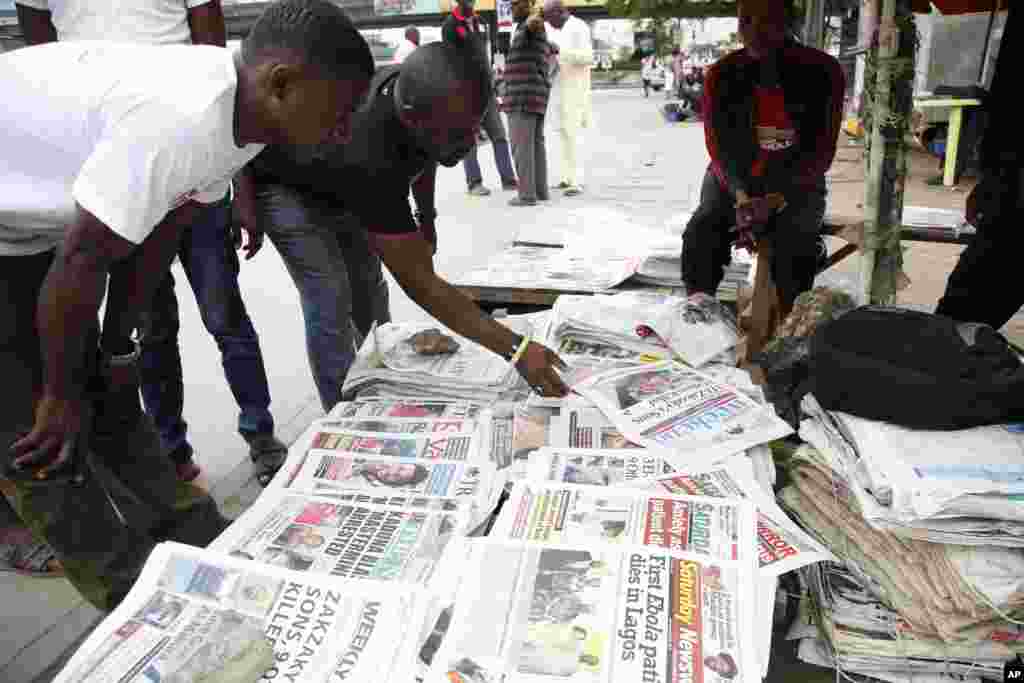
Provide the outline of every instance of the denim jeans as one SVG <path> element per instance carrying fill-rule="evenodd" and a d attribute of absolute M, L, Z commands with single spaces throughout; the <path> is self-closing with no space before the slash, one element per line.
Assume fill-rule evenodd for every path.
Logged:
<path fill-rule="evenodd" d="M 238 281 L 240 263 L 229 234 L 230 204 L 226 198 L 220 202 L 205 207 L 194 224 L 184 231 L 178 256 L 194 293 L 204 325 L 220 349 L 225 376 L 240 409 L 238 429 L 243 436 L 273 434 L 274 422 L 269 409 L 271 399 L 258 337 L 245 308 Z M 173 278 L 169 271 L 154 296 L 150 312 L 144 315 L 140 330 L 141 352 L 140 373 L 144 405 L 156 424 L 165 452 L 170 453 L 187 444 L 187 426 L 182 414 L 184 397 L 181 356 L 178 341 L 180 322 Z"/>
<path fill-rule="evenodd" d="M 507 185 L 515 181 L 516 177 L 512 164 L 508 139 L 496 102 L 492 99 L 491 104 L 486 113 L 482 125 L 491 141 L 493 147 L 496 167 L 501 178 L 503 185 Z M 469 189 L 483 182 L 482 173 L 477 156 L 477 147 L 473 146 L 463 162 L 467 185 Z"/>
<path fill-rule="evenodd" d="M 98 328 L 97 324 L 87 332 L 82 377 L 93 376 L 86 399 L 94 409 L 87 440 L 90 466 L 81 461 L 86 452 L 77 455 L 82 480 L 71 479 L 75 464 L 60 468 L 44 481 L 24 476 L 10 477 L 15 489 L 12 504 L 18 515 L 35 537 L 46 540 L 56 552 L 70 581 L 83 596 L 101 610 L 113 610 L 133 585 L 156 542 L 168 540 L 204 547 L 228 526 L 214 501 L 198 487 L 178 480 L 175 470 L 163 454 L 151 421 L 141 410 L 138 388 L 132 384 L 115 389 L 95 381 Z M 4 379 L 4 410 L 0 411 L 0 467 L 9 463 L 8 445 L 32 429 L 36 401 L 42 387 L 42 361 L 35 319 L 40 290 L 54 257 L 54 251 L 31 256 L 0 256 L 0 367 L 0 374 Z M 125 524 L 117 516 L 111 498 L 125 518 Z"/>
<path fill-rule="evenodd" d="M 306 330 L 307 355 L 323 408 L 328 411 L 341 400 L 343 382 L 355 356 L 356 347 L 368 333 L 374 323 L 383 324 L 390 321 L 388 290 L 379 257 L 370 250 L 367 232 L 353 217 L 340 209 L 313 199 L 292 188 L 279 185 L 263 185 L 257 191 L 257 206 L 262 215 L 266 233 L 282 257 L 300 295 Z"/>

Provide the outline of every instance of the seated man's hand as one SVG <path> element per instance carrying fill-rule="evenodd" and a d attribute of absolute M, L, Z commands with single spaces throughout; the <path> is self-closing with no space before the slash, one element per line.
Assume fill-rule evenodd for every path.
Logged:
<path fill-rule="evenodd" d="M 516 366 L 518 371 L 527 381 L 533 390 L 542 396 L 551 397 L 562 397 L 568 394 L 569 390 L 557 372 L 556 368 L 564 370 L 568 367 L 554 352 L 542 345 L 531 341 Z"/>

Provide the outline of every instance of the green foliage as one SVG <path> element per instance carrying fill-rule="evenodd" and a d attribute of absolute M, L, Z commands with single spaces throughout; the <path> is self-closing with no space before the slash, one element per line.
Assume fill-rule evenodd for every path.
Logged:
<path fill-rule="evenodd" d="M 643 19 L 699 18 L 718 17 L 736 17 L 736 0 L 706 0 L 702 1 L 684 0 L 607 0 L 608 12 L 614 17 L 620 18 Z"/>

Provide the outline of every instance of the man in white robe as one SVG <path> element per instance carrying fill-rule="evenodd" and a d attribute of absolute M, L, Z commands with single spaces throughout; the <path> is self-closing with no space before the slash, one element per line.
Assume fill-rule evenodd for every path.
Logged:
<path fill-rule="evenodd" d="M 561 181 L 557 187 L 563 190 L 566 196 L 576 196 L 582 192 L 583 170 L 579 155 L 581 145 L 582 129 L 590 127 L 592 119 L 591 92 L 591 71 L 593 59 L 592 39 L 590 29 L 584 21 L 569 14 L 562 0 L 547 0 L 544 9 L 544 18 L 555 30 L 550 34 L 557 42 L 559 49 L 558 57 L 559 65 L 557 80 L 554 88 L 557 92 L 558 128 L 561 139 Z"/>

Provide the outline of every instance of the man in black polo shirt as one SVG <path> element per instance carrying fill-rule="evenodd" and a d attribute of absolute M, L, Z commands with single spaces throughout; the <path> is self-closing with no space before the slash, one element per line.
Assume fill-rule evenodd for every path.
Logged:
<path fill-rule="evenodd" d="M 364 337 L 374 322 L 388 321 L 387 289 L 380 268 L 382 259 L 405 292 L 421 307 L 451 329 L 510 359 L 520 345 L 522 338 L 480 312 L 473 302 L 434 273 L 432 254 L 436 251 L 434 192 L 436 164 L 452 167 L 462 160 L 473 145 L 492 92 L 488 68 L 471 46 L 436 43 L 419 48 L 399 67 L 379 71 L 371 84 L 367 103 L 354 115 L 350 143 L 316 148 L 270 147 L 253 162 L 258 199 L 267 234 L 280 252 L 300 292 L 306 325 L 307 349 L 324 410 L 328 410 L 341 399 L 341 386 L 354 357 L 355 340 L 349 317 Z M 554 368 L 562 362 L 547 348 L 531 342 L 517 367 L 537 392 L 550 396 L 568 393 Z M 408 202 L 410 186 L 419 211 L 414 217 Z"/>

